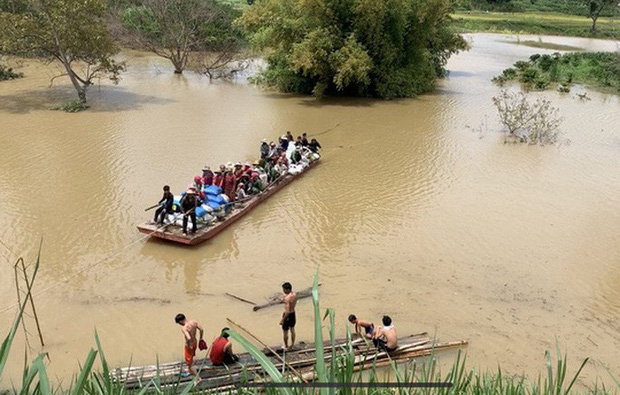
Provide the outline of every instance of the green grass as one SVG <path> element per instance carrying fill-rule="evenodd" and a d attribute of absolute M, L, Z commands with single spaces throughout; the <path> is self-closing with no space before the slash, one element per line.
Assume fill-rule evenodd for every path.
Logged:
<path fill-rule="evenodd" d="M 545 352 L 546 366 L 545 373 L 532 380 L 524 376 L 506 375 L 498 366 L 497 371 L 481 373 L 467 367 L 465 355 L 459 351 L 454 362 L 445 375 L 441 372 L 436 355 L 420 360 L 413 360 L 399 367 L 392 362 L 389 380 L 403 383 L 426 382 L 452 382 L 452 387 L 431 389 L 423 388 L 412 390 L 404 388 L 396 389 L 372 389 L 364 390 L 348 388 L 332 389 L 320 389 L 318 393 L 351 395 L 358 394 L 421 394 L 425 395 L 478 394 L 553 395 L 567 394 L 571 392 L 581 372 L 588 363 L 588 359 L 584 360 L 577 370 L 567 375 L 567 360 L 557 348 L 554 362 L 549 352 Z M 98 394 L 102 395 L 123 394 L 187 394 L 195 391 L 193 381 L 188 384 L 178 384 L 165 388 L 160 385 L 159 375 L 137 390 L 127 390 L 112 378 L 98 335 L 95 331 L 96 350 L 91 349 L 75 377 L 63 386 L 49 380 L 43 354 L 38 355 L 31 364 L 25 364 L 20 388 L 14 388 L 8 391 L 0 390 L 0 393 L 41 394 Z M 339 383 L 386 382 L 388 378 L 383 370 L 378 370 L 374 361 L 366 373 L 355 372 L 354 363 L 355 355 L 351 346 L 336 346 L 334 340 L 336 336 L 336 314 L 331 308 L 322 315 L 319 303 L 317 270 L 312 295 L 314 313 L 315 345 L 318 350 L 322 350 L 324 321 L 328 318 L 327 326 L 332 347 L 328 350 L 332 357 L 328 363 L 318 355 L 314 370 L 314 381 Z M 276 382 L 291 382 L 298 379 L 286 372 L 281 372 L 259 349 L 238 333 L 230 330 L 231 337 L 254 356 L 271 379 Z M 29 292 L 21 306 L 11 328 L 0 349 L 0 386 L 8 384 L 2 381 L 2 374 L 29 296 Z M 263 390 L 257 389 L 244 389 L 237 392 L 246 395 L 272 394 L 299 395 L 313 395 L 318 392 L 314 389 L 292 388 L 272 389 Z M 606 394 L 617 393 L 620 388 L 620 383 L 608 372 L 617 388 L 607 388 L 597 381 L 589 386 L 583 393 Z M 37 257 L 32 278 L 34 282 L 40 264 Z M 98 355 L 101 366 L 101 372 L 93 369 Z M 351 340 L 351 333 L 347 329 L 347 339 Z M 245 378 L 250 374 L 246 370 Z"/>
<path fill-rule="evenodd" d="M 608 39 L 617 39 L 620 33 L 619 29 L 620 25 L 619 21 L 610 17 L 600 17 L 597 23 L 597 30 L 593 35 L 590 31 L 591 21 L 588 17 L 551 13 L 539 13 L 527 12 L 523 13 L 475 12 L 457 12 L 452 15 L 454 28 L 459 32 L 484 32 L 526 34 L 553 35 L 587 37 L 592 37 Z"/>
<path fill-rule="evenodd" d="M 568 92 L 572 84 L 577 83 L 586 85 L 604 91 L 620 94 L 620 53 L 597 52 L 595 53 L 574 53 L 546 55 L 535 54 L 531 56 L 529 60 L 516 62 L 512 68 L 505 69 L 501 75 L 495 77 L 493 81 L 500 84 L 512 81 L 519 82 L 529 89 L 542 90 L 556 88 L 563 92 Z"/>

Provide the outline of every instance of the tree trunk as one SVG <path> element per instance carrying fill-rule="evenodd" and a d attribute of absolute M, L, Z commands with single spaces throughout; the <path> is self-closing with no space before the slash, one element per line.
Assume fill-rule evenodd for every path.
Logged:
<path fill-rule="evenodd" d="M 592 25 L 590 31 L 591 33 L 595 33 L 596 29 L 596 23 L 598 18 L 594 17 L 592 19 Z"/>

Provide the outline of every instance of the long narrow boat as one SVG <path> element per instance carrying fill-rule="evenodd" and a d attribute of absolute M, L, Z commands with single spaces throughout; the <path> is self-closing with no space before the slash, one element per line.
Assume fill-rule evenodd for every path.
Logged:
<path fill-rule="evenodd" d="M 350 343 L 354 354 L 353 362 L 354 370 L 363 370 L 375 366 L 384 366 L 389 364 L 393 361 L 402 362 L 415 358 L 424 357 L 443 350 L 451 350 L 467 346 L 467 341 L 438 342 L 434 340 L 426 332 L 399 338 L 399 348 L 389 355 L 385 352 L 378 351 L 372 344 L 361 338 Z M 202 380 L 197 388 L 208 389 L 227 390 L 244 381 L 251 382 L 264 380 L 268 379 L 259 363 L 248 353 L 239 354 L 240 359 L 239 363 L 226 366 L 213 366 L 208 359 L 196 359 L 195 365 Z M 146 386 L 150 382 L 158 381 L 162 386 L 171 386 L 190 381 L 192 377 L 181 377 L 180 373 L 186 368 L 183 361 L 154 365 L 118 368 L 111 373 L 114 379 L 129 389 L 134 389 Z M 302 344 L 294 351 L 288 352 L 282 356 L 288 364 L 284 369 L 289 375 L 294 376 L 290 370 L 291 365 L 306 381 L 312 381 L 314 377 L 314 365 L 316 361 L 316 349 L 313 344 Z M 262 350 L 265 354 L 281 372 L 284 364 L 267 350 Z M 326 341 L 324 345 L 324 359 L 329 362 L 332 358 L 330 341 Z M 339 350 L 348 345 L 345 339 L 336 340 L 336 349 Z"/>
<path fill-rule="evenodd" d="M 246 201 L 243 206 L 233 206 L 232 212 L 223 218 L 222 220 L 198 229 L 194 234 L 183 235 L 181 227 L 173 224 L 161 226 L 149 222 L 137 226 L 139 231 L 154 237 L 187 245 L 195 245 L 210 239 L 214 237 L 222 231 L 245 215 L 254 208 L 292 182 L 300 177 L 319 163 L 319 159 L 312 161 L 300 174 L 288 174 L 280 178 L 274 182 L 263 191 Z"/>

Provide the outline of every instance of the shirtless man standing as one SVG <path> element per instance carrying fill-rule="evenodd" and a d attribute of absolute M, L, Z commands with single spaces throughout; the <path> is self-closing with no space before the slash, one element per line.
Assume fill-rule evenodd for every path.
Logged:
<path fill-rule="evenodd" d="M 284 311 L 279 324 L 282 326 L 283 334 L 284 348 L 289 350 L 292 349 L 295 343 L 295 326 L 296 322 L 295 309 L 297 301 L 297 294 L 292 291 L 292 286 L 289 282 L 285 282 L 282 287 L 284 294 Z M 288 344 L 288 335 L 289 329 L 291 334 L 291 344 L 289 348 Z"/>
<path fill-rule="evenodd" d="M 188 372 L 195 377 L 197 383 L 201 380 L 193 364 L 193 359 L 195 355 L 198 344 L 196 337 L 196 332 L 198 331 L 200 335 L 199 341 L 203 341 L 203 327 L 196 321 L 187 319 L 184 314 L 180 313 L 175 316 L 175 322 L 182 326 L 181 333 L 182 331 L 185 341 L 184 353 L 185 361 L 188 367 Z"/>
<path fill-rule="evenodd" d="M 375 345 L 379 351 L 386 351 L 390 353 L 394 352 L 398 347 L 397 340 L 397 335 L 391 319 L 389 316 L 383 316 L 382 321 L 383 325 L 376 328 L 373 334 L 373 341 Z"/>
<path fill-rule="evenodd" d="M 355 331 L 359 336 L 364 336 L 368 339 L 372 339 L 374 330 L 374 324 L 369 321 L 357 318 L 354 314 L 350 314 L 348 318 L 349 322 L 355 326 Z M 362 335 L 362 328 L 364 331 L 364 335 Z"/>

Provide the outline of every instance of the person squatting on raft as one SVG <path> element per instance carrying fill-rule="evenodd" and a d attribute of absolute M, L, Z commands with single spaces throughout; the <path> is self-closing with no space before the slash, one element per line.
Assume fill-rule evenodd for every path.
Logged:
<path fill-rule="evenodd" d="M 283 300 L 284 304 L 284 310 L 279 325 L 282 325 L 284 348 L 287 349 L 292 349 L 295 343 L 295 336 L 296 338 L 295 330 L 296 320 L 295 309 L 297 301 L 297 294 L 292 290 L 292 286 L 289 282 L 285 282 L 282 286 L 282 289 L 285 296 Z M 291 343 L 289 348 L 288 344 L 288 338 L 289 330 L 291 335 Z"/>
<path fill-rule="evenodd" d="M 183 212 L 183 235 L 187 236 L 188 215 L 192 222 L 192 233 L 195 233 L 197 229 L 196 220 L 196 208 L 201 204 L 196 194 L 196 191 L 194 187 L 190 187 L 180 201 L 180 205 Z"/>
<path fill-rule="evenodd" d="M 363 336 L 370 340 L 373 338 L 374 324 L 367 320 L 359 319 L 353 314 L 352 314 L 347 318 L 351 324 L 355 326 L 355 331 L 358 335 Z M 362 328 L 364 331 L 364 335 L 362 335 Z"/>
<path fill-rule="evenodd" d="M 175 316 L 175 321 L 177 324 L 182 326 L 181 331 L 184 337 L 185 341 L 184 353 L 185 361 L 188 367 L 188 373 L 195 377 L 196 381 L 199 382 L 200 378 L 193 364 L 193 360 L 196 352 L 196 349 L 200 342 L 201 349 L 206 348 L 203 338 L 204 331 L 201 325 L 196 321 L 187 319 L 183 313 L 180 313 Z M 197 342 L 196 335 L 197 330 L 199 333 L 199 342 Z"/>
<path fill-rule="evenodd" d="M 397 335 L 394 326 L 390 317 L 388 316 L 383 316 L 382 319 L 383 326 L 376 328 L 372 336 L 373 342 L 375 346 L 380 351 L 385 351 L 391 353 L 395 351 L 398 347 L 397 341 L 398 341 Z"/>
<path fill-rule="evenodd" d="M 213 365 L 217 366 L 233 364 L 239 361 L 239 357 L 233 353 L 232 347 L 232 343 L 228 339 L 229 335 L 228 330 L 230 328 L 226 327 L 221 330 L 221 334 L 213 342 L 210 349 L 209 358 Z"/>
<path fill-rule="evenodd" d="M 156 211 L 154 218 L 154 222 L 160 224 L 158 225 L 163 225 L 166 214 L 172 213 L 172 209 L 174 201 L 174 195 L 170 192 L 170 188 L 167 184 L 163 188 L 163 196 L 158 203 L 160 205 Z"/>

